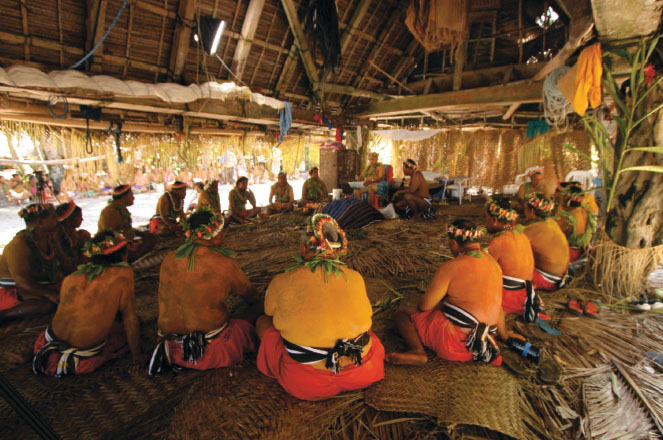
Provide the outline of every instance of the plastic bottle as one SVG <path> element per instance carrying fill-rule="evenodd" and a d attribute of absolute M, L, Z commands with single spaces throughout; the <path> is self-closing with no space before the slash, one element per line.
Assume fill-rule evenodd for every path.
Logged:
<path fill-rule="evenodd" d="M 530 360 L 538 364 L 542 353 L 542 349 L 533 345 L 529 342 L 522 341 L 518 339 L 514 338 L 508 338 L 507 343 L 508 347 L 513 351 Z"/>

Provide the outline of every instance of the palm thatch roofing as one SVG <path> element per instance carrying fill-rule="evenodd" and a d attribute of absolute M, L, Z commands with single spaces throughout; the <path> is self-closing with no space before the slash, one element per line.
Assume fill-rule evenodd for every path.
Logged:
<path fill-rule="evenodd" d="M 302 130 L 320 125 L 313 117 L 321 113 L 334 120 L 334 126 L 347 125 L 357 118 L 381 117 L 385 120 L 418 118 L 430 123 L 458 120 L 501 121 L 501 116 L 512 101 L 540 102 L 541 83 L 525 84 L 521 81 L 532 78 L 569 40 L 571 20 L 587 14 L 588 0 L 571 5 L 569 1 L 469 0 L 467 34 L 455 57 L 450 47 L 428 54 L 405 26 L 407 3 L 395 0 L 337 0 L 337 8 L 342 55 L 340 64 L 333 72 L 323 69 L 322 49 L 312 36 L 309 12 L 312 1 L 278 0 L 129 0 L 124 11 L 94 55 L 77 69 L 89 75 L 102 74 L 119 79 L 153 83 L 174 82 L 186 85 L 208 81 L 233 81 L 261 94 L 291 102 Z M 0 68 L 20 63 L 46 72 L 71 68 L 99 41 L 122 7 L 124 0 L 4 0 L 0 6 L 3 25 L 0 31 Z M 104 117 L 157 125 L 176 125 L 172 115 L 186 114 L 183 106 L 165 106 L 145 112 L 138 102 L 104 110 Z M 53 122 L 43 105 L 14 89 L 6 88 L 0 116 L 44 123 Z M 229 116 L 211 121 L 198 113 L 193 127 L 233 130 L 267 129 L 267 120 L 278 121 L 278 115 L 254 117 L 227 107 L 217 110 Z M 216 57 L 208 55 L 192 37 L 195 26 L 205 17 L 223 19 L 226 25 Z M 426 94 L 436 101 L 431 111 L 371 109 L 372 105 L 389 103 L 398 97 L 424 98 Z M 512 123 L 531 116 L 536 107 L 524 107 Z M 540 25 L 550 7 L 559 18 Z M 454 91 L 460 93 L 438 103 L 437 95 Z M 481 88 L 484 100 L 462 91 Z M 66 96 L 83 98 L 85 93 L 67 89 Z M 82 116 L 76 105 L 71 105 L 71 118 Z M 511 83 L 517 88 L 500 90 L 493 87 Z M 425 102 L 413 106 L 426 107 Z"/>

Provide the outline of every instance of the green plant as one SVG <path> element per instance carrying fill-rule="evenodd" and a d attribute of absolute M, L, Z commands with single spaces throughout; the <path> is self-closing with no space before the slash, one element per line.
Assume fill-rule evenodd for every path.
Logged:
<path fill-rule="evenodd" d="M 636 128 L 650 116 L 663 108 L 663 102 L 641 116 L 639 110 L 645 99 L 663 79 L 660 75 L 651 84 L 647 84 L 646 71 L 647 62 L 656 48 L 661 35 L 657 35 L 648 43 L 643 39 L 636 50 L 632 53 L 624 48 L 615 49 L 604 53 L 603 70 L 603 86 L 613 100 L 619 114 L 611 114 L 618 126 L 618 134 L 614 142 L 606 129 L 596 116 L 588 113 L 583 118 L 584 125 L 594 142 L 599 152 L 599 161 L 594 161 L 591 157 L 566 143 L 564 147 L 586 158 L 595 163 L 602 169 L 604 186 L 609 189 L 607 204 L 607 213 L 611 209 L 620 173 L 635 171 L 641 171 L 663 173 L 663 166 L 655 165 L 632 166 L 623 168 L 623 162 L 628 152 L 638 151 L 663 154 L 663 146 L 630 147 L 629 143 Z M 617 55 L 625 59 L 631 66 L 630 80 L 631 88 L 630 97 L 622 96 L 617 83 L 609 68 L 609 58 L 612 54 Z"/>

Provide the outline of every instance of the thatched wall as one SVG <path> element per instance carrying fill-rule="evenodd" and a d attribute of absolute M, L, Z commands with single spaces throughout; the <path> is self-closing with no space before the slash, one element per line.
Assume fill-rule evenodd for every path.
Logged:
<path fill-rule="evenodd" d="M 552 175 L 547 177 L 552 181 L 562 180 L 569 171 L 576 169 L 590 169 L 589 162 L 562 146 L 564 142 L 569 142 L 581 151 L 590 153 L 590 142 L 584 131 L 571 131 L 559 134 L 551 133 L 530 140 L 525 137 L 523 130 L 509 129 L 448 129 L 427 140 L 416 142 L 394 142 L 394 154 L 392 155 L 396 173 L 402 175 L 402 161 L 412 157 L 419 165 L 419 169 L 442 172 L 448 170 L 450 176 L 470 176 L 474 185 L 502 190 L 503 185 L 513 183 L 516 175 L 521 173 L 528 167 L 552 161 Z"/>

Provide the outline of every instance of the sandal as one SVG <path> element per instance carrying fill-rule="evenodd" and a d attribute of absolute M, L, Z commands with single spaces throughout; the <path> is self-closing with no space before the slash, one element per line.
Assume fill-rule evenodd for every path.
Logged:
<path fill-rule="evenodd" d="M 549 359 L 542 359 L 539 364 L 539 377 L 543 383 L 551 385 L 557 383 L 560 377 L 560 370 L 556 363 Z"/>
<path fill-rule="evenodd" d="M 575 299 L 573 299 L 568 302 L 567 307 L 570 312 L 575 315 L 579 316 L 583 315 L 584 311 L 583 306 L 583 302 Z"/>
<path fill-rule="evenodd" d="M 538 318 L 535 322 L 538 326 L 540 329 L 549 334 L 557 337 L 562 335 L 562 333 L 556 328 L 553 325 L 549 320 L 545 320 L 540 318 Z"/>
<path fill-rule="evenodd" d="M 586 316 L 593 318 L 599 318 L 599 316 L 600 306 L 594 302 L 592 301 L 587 301 L 583 303 L 583 314 Z"/>

